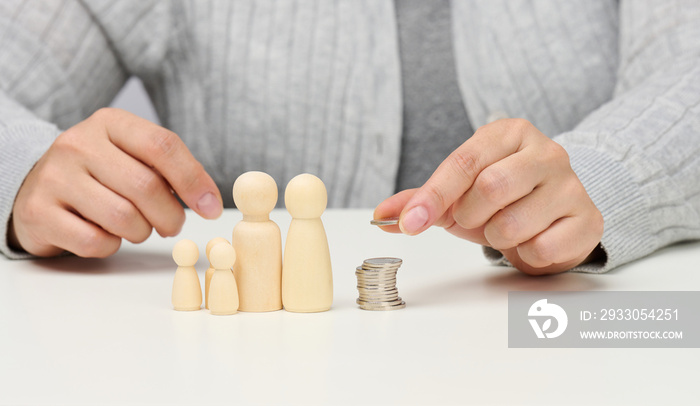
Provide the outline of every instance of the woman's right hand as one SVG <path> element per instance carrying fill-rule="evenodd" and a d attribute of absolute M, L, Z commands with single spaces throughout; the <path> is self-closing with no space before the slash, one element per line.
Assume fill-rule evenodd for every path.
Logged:
<path fill-rule="evenodd" d="M 185 220 L 184 210 L 176 198 L 174 192 L 191 208 L 203 217 L 211 219 L 219 217 L 222 211 L 222 200 L 218 189 L 214 182 L 176 134 L 137 116 L 119 109 L 104 108 L 61 134 L 28 174 L 15 199 L 8 234 L 10 246 L 38 256 L 52 256 L 68 251 L 83 257 L 105 257 L 117 252 L 123 238 L 134 243 L 141 243 L 149 237 L 153 228 L 162 236 L 173 236 L 178 234 Z"/>

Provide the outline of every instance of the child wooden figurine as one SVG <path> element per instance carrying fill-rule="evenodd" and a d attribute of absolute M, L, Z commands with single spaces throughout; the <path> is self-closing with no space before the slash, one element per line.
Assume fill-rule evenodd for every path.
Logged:
<path fill-rule="evenodd" d="M 205 294 L 204 298 L 205 304 L 205 308 L 209 310 L 208 298 L 210 286 L 211 279 L 214 273 L 215 269 L 211 264 L 210 257 L 210 252 L 213 247 L 214 246 L 219 243 L 228 243 L 228 241 L 221 237 L 215 237 L 207 243 L 206 250 L 205 248 L 206 255 L 210 263 L 210 265 L 205 274 Z"/>
<path fill-rule="evenodd" d="M 236 253 L 232 246 L 226 242 L 222 242 L 215 245 L 210 252 L 210 261 L 215 270 L 211 280 L 209 296 L 209 308 L 212 315 L 228 315 L 237 313 L 239 306 L 239 302 L 238 289 L 235 278 L 231 270 L 236 260 Z"/>
<path fill-rule="evenodd" d="M 175 310 L 182 311 L 200 310 L 202 302 L 202 293 L 199 278 L 194 266 L 197 261 L 199 256 L 199 252 L 196 244 L 192 240 L 183 239 L 175 244 L 171 255 L 178 266 L 174 279 L 172 293 L 172 303 Z"/>

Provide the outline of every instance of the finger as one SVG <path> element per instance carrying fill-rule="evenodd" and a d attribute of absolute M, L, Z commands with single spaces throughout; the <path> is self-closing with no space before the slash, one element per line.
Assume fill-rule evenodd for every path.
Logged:
<path fill-rule="evenodd" d="M 136 207 L 150 225 L 152 225 L 161 236 L 173 236 L 178 234 L 185 221 L 185 214 L 181 205 L 177 200 L 165 180 L 155 171 L 114 146 L 110 146 L 107 150 L 100 154 L 95 155 L 88 164 L 88 170 L 101 184 L 127 199 Z M 122 234 L 116 234 L 121 236 L 127 238 Z"/>
<path fill-rule="evenodd" d="M 89 222 L 69 211 L 57 207 L 52 216 L 51 226 L 47 231 L 47 240 L 53 245 L 82 257 L 88 257 L 103 258 L 114 254 L 119 248 L 121 244 L 121 238 L 111 234 L 96 225 Z"/>
<path fill-rule="evenodd" d="M 549 183 L 536 188 L 532 193 L 499 211 L 489 219 L 484 228 L 484 234 L 489 243 L 493 248 L 501 250 L 515 247 L 531 239 L 549 227 L 560 218 L 573 215 L 576 204 L 574 188 L 563 184 L 556 185 Z"/>
<path fill-rule="evenodd" d="M 581 216 L 565 217 L 558 220 L 543 232 L 515 248 L 517 255 L 514 265 L 525 272 L 533 274 L 543 274 L 561 272 L 572 268 L 584 261 L 600 242 L 600 236 L 591 229 L 586 218 Z M 509 255 L 504 252 L 507 258 L 513 262 Z"/>
<path fill-rule="evenodd" d="M 453 214 L 458 224 L 468 229 L 480 227 L 488 222 L 496 213 L 531 193 L 546 178 L 546 167 L 539 164 L 533 154 L 534 149 L 525 149 L 507 157 L 485 168 L 476 178 L 472 187 L 454 203 Z"/>
<path fill-rule="evenodd" d="M 23 250 L 35 256 L 44 257 L 56 256 L 62 253 L 63 249 L 55 246 L 48 241 L 47 225 L 53 220 L 55 211 L 61 210 L 52 199 L 43 196 L 37 197 L 33 195 L 27 196 L 27 189 L 21 189 L 17 196 L 8 225 L 9 227 L 8 239 L 11 247 L 19 250 Z M 31 173 L 25 181 L 25 187 L 33 187 Z"/>
<path fill-rule="evenodd" d="M 188 206 L 205 218 L 216 218 L 221 215 L 223 208 L 222 200 L 217 186 L 201 165 L 192 155 L 186 146 L 175 133 L 139 117 L 114 109 L 103 109 L 99 111 L 106 126 L 105 128 L 110 139 L 115 145 L 133 157 L 154 168 L 166 179 L 173 189 Z"/>
<path fill-rule="evenodd" d="M 405 205 L 415 193 L 417 189 L 406 189 L 388 198 L 378 205 L 375 209 L 373 216 L 375 220 L 398 217 Z M 379 226 L 383 230 L 392 233 L 402 233 L 398 225 L 392 225 L 388 226 Z"/>
<path fill-rule="evenodd" d="M 483 226 L 475 229 L 464 229 L 455 222 L 449 210 L 434 223 L 434 225 L 445 228 L 447 231 L 460 238 L 468 240 L 478 244 L 489 245 L 483 233 Z M 373 218 L 378 219 L 397 217 L 406 203 L 413 195 L 417 189 L 408 189 L 395 194 L 378 205 L 375 210 Z M 398 225 L 391 226 L 379 226 L 383 230 L 392 233 L 402 233 Z"/>
<path fill-rule="evenodd" d="M 48 242 L 46 230 L 40 225 L 31 232 L 24 227 L 14 224 L 14 218 L 11 218 L 9 224 L 10 228 L 9 243 L 11 247 L 20 251 L 24 250 L 28 253 L 40 257 L 51 257 L 59 255 L 64 252 L 64 250 Z"/>
<path fill-rule="evenodd" d="M 83 218 L 97 225 L 112 235 L 123 238 L 133 243 L 139 243 L 144 241 L 150 236 L 152 228 L 150 224 L 130 201 L 110 190 L 89 175 L 85 174 L 76 180 L 81 185 L 82 193 L 78 194 L 71 191 L 63 192 L 60 198 Z"/>
<path fill-rule="evenodd" d="M 468 140 L 458 148 L 443 161 L 430 178 L 415 194 L 407 204 L 401 214 L 400 227 L 405 234 L 417 234 L 425 230 L 444 214 L 451 205 L 470 188 L 481 171 L 492 164 L 518 151 L 522 146 L 526 134 L 534 130 L 534 127 L 525 120 L 514 119 L 512 120 L 500 120 L 481 128 Z"/>
<path fill-rule="evenodd" d="M 458 237 L 481 245 L 490 247 L 490 244 L 484 235 L 484 226 L 479 227 L 471 229 L 467 229 L 462 227 L 453 220 L 452 219 L 452 224 L 446 224 L 441 226 L 448 232 Z M 447 216 L 443 216 L 447 218 L 452 218 Z M 440 220 L 434 224 L 437 225 Z"/>

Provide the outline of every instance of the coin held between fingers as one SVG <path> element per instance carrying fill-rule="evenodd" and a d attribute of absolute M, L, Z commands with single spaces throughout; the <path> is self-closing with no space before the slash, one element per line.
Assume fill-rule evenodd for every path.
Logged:
<path fill-rule="evenodd" d="M 382 226 L 397 225 L 399 222 L 399 217 L 389 217 L 391 218 L 375 219 L 371 220 L 370 223 L 371 225 Z"/>

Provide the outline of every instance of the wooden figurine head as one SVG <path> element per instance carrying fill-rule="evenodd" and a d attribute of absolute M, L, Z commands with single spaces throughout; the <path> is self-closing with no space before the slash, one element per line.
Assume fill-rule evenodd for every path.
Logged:
<path fill-rule="evenodd" d="M 233 188 L 233 198 L 237 208 L 245 215 L 252 216 L 268 216 L 277 203 L 278 195 L 277 184 L 271 176 L 263 172 L 255 171 L 251 171 L 243 174 L 238 177 L 234 183 Z"/>
<path fill-rule="evenodd" d="M 230 269 L 234 264 L 236 260 L 236 254 L 234 249 L 230 243 L 226 242 L 222 242 L 215 245 L 212 248 L 210 252 L 209 259 L 214 269 L 221 270 Z"/>
<path fill-rule="evenodd" d="M 177 242 L 173 248 L 172 256 L 177 265 L 183 267 L 187 267 L 194 266 L 197 261 L 199 257 L 199 253 L 197 245 L 192 240 L 184 239 Z"/>
<path fill-rule="evenodd" d="M 205 250 L 207 258 L 210 258 L 210 252 L 212 248 L 216 245 L 220 243 L 230 243 L 225 238 L 219 237 L 215 237 L 208 242 Z"/>
<path fill-rule="evenodd" d="M 288 184 L 285 191 L 285 206 L 293 218 L 317 218 L 322 215 L 327 206 L 327 192 L 324 183 L 317 177 L 311 174 L 306 173 L 298 175 L 291 180 Z"/>

